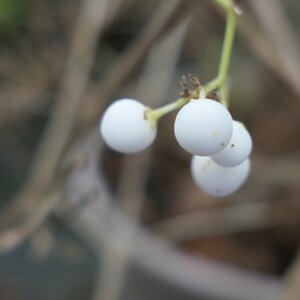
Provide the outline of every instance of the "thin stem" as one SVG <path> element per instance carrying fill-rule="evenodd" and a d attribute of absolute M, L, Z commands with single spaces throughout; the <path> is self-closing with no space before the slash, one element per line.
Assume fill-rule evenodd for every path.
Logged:
<path fill-rule="evenodd" d="M 232 4 L 231 0 L 215 0 L 215 2 L 216 2 L 225 9 L 228 10 L 232 8 Z"/>
<path fill-rule="evenodd" d="M 152 126 L 155 128 L 158 120 L 159 119 L 165 115 L 173 111 L 182 107 L 186 104 L 191 100 L 194 99 L 198 99 L 201 93 L 206 91 L 202 88 L 199 88 L 191 92 L 189 96 L 183 97 L 178 99 L 171 103 L 156 109 L 151 109 L 149 108 L 145 113 L 145 118 L 146 118 L 150 121 Z"/>
<path fill-rule="evenodd" d="M 214 0 L 227 11 L 226 24 L 225 34 L 224 38 L 223 45 L 219 67 L 218 74 L 216 78 L 207 84 L 204 88 L 205 93 L 209 93 L 219 88 L 221 97 L 221 101 L 226 107 L 228 104 L 228 97 L 227 80 L 228 72 L 232 51 L 235 32 L 236 26 L 236 15 L 234 9 L 233 4 L 231 0 Z M 190 101 L 191 99 L 199 97 L 199 91 L 196 90 L 191 96 L 178 99 L 174 102 L 154 110 L 150 109 L 145 112 L 145 116 L 151 123 L 154 128 L 156 128 L 157 120 L 168 113 L 179 108 L 180 108 Z"/>
<path fill-rule="evenodd" d="M 231 57 L 234 38 L 236 26 L 236 17 L 231 1 L 221 0 L 214 0 L 227 10 L 226 25 L 225 33 L 219 68 L 217 77 L 206 85 L 205 89 L 207 93 L 211 92 L 219 87 L 221 91 L 226 90 L 221 87 L 226 84 L 230 60 Z M 221 93 L 221 97 L 226 96 Z"/>
<path fill-rule="evenodd" d="M 188 98 L 180 98 L 174 102 L 166 105 L 160 108 L 154 110 L 153 109 L 151 113 L 154 118 L 158 119 L 168 113 L 181 107 L 186 104 L 189 100 Z"/>
<path fill-rule="evenodd" d="M 185 97 L 184 98 L 180 98 L 174 102 L 171 103 L 161 107 L 157 109 L 150 109 L 145 112 L 145 116 L 150 122 L 153 128 L 155 128 L 158 120 L 159 119 L 165 115 L 185 105 L 190 99 L 191 98 Z"/>
<path fill-rule="evenodd" d="M 227 21 L 225 34 L 222 52 L 220 65 L 219 70 L 219 75 L 222 86 L 224 84 L 227 78 L 229 66 L 232 50 L 234 38 L 236 23 L 236 19 L 235 12 L 231 9 L 229 9 L 227 13 Z"/>
<path fill-rule="evenodd" d="M 205 89 L 206 93 L 209 93 L 215 90 L 219 87 L 220 87 L 221 83 L 221 80 L 219 74 L 218 76 L 207 84 L 206 83 Z"/>
<path fill-rule="evenodd" d="M 229 87 L 226 81 L 220 88 L 220 97 L 221 95 L 220 102 L 226 107 L 228 107 L 229 93 Z"/>

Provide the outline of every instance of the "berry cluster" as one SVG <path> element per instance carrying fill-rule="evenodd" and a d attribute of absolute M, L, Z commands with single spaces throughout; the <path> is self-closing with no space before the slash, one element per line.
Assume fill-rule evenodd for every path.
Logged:
<path fill-rule="evenodd" d="M 226 196 L 234 192 L 245 182 L 250 170 L 250 164 L 249 157 L 252 147 L 252 140 L 250 135 L 242 123 L 232 119 L 231 115 L 225 106 L 215 100 L 207 99 L 192 99 L 180 109 L 176 117 L 174 128 L 175 137 L 181 147 L 193 155 L 191 166 L 191 171 L 193 179 L 200 188 L 209 195 L 216 197 Z M 122 99 L 113 103 L 108 107 L 103 116 L 100 127 L 101 135 L 108 146 L 117 151 L 124 153 L 134 153 L 145 149 L 154 141 L 157 132 L 156 125 L 156 121 L 151 116 L 152 110 L 135 100 L 131 99 Z"/>
<path fill-rule="evenodd" d="M 226 11 L 226 27 L 218 73 L 213 80 L 202 86 L 197 78 L 190 78 L 195 90 L 191 92 L 188 88 L 188 81 L 183 77 L 181 98 L 170 104 L 155 110 L 146 107 L 138 101 L 131 99 L 122 99 L 111 104 L 105 112 L 100 126 L 100 130 L 105 142 L 114 150 L 125 153 L 133 153 L 143 150 L 153 142 L 157 133 L 157 122 L 160 117 L 173 110 L 180 108 L 175 120 L 174 129 L 175 136 L 180 146 L 193 155 L 191 166 L 192 177 L 198 186 L 209 195 L 216 197 L 226 196 L 236 191 L 247 179 L 250 169 L 250 163 L 249 156 L 252 149 L 252 138 L 242 123 L 232 119 L 231 115 L 227 109 L 228 97 L 228 87 L 227 83 L 228 71 L 236 26 L 236 15 L 242 12 L 234 0 L 216 0 L 217 4 Z M 205 97 L 213 91 L 220 91 L 221 103 Z"/>

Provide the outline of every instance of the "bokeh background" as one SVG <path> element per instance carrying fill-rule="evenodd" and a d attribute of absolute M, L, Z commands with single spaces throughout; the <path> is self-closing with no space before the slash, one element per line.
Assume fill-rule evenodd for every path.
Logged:
<path fill-rule="evenodd" d="M 97 256 L 88 243 L 69 227 L 68 220 L 50 208 L 42 219 L 23 231 L 41 199 L 55 185 L 63 186 L 69 173 L 62 170 L 69 150 L 97 126 L 104 108 L 112 101 L 125 96 L 137 98 L 151 107 L 157 107 L 177 99 L 181 88 L 179 83 L 182 76 L 197 76 L 202 84 L 212 80 L 217 72 L 224 30 L 224 14 L 213 1 L 203 0 L 180 1 L 100 0 L 0 0 L 0 206 L 2 211 L 0 223 L 3 232 L 16 226 L 21 233 L 4 237 L 0 243 L 0 299 L 18 300 L 33 299 L 49 300 L 90 299 L 98 269 Z M 101 152 L 99 165 L 105 177 L 105 183 L 119 206 L 128 214 L 139 218 L 142 225 L 173 242 L 179 249 L 196 257 L 201 256 L 263 274 L 283 278 L 297 256 L 300 234 L 300 53 L 299 48 L 300 4 L 295 0 L 244 1 L 240 3 L 244 13 L 238 19 L 238 26 L 230 70 L 230 110 L 234 118 L 243 121 L 253 136 L 252 171 L 249 180 L 236 194 L 222 199 L 214 199 L 203 194 L 194 184 L 189 172 L 190 156 L 177 145 L 172 128 L 176 112 L 172 113 L 160 121 L 158 137 L 151 149 L 133 156 L 125 157 L 104 147 Z M 23 197 L 24 187 L 30 186 L 30 196 Z M 45 178 L 39 172 L 47 170 L 51 172 Z"/>

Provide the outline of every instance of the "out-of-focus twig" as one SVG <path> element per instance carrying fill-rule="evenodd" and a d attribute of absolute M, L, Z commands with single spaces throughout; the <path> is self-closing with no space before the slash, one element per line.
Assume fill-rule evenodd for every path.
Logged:
<path fill-rule="evenodd" d="M 283 58 L 280 56 L 284 55 L 289 56 L 287 50 L 290 51 L 290 47 L 281 47 L 279 52 L 276 45 L 274 50 L 274 45 L 270 42 L 268 40 L 267 36 L 259 30 L 252 19 L 244 15 L 241 19 L 238 26 L 238 30 L 242 33 L 242 36 L 247 43 L 250 49 L 252 49 L 256 56 L 266 64 L 279 79 L 283 82 L 295 93 L 300 97 L 300 90 L 298 82 L 296 82 L 298 77 L 295 77 L 293 74 L 299 73 L 298 62 L 292 67 L 291 66 L 287 67 L 287 59 L 289 65 L 294 59 L 295 55 L 293 55 L 293 58 Z M 256 1 L 258 2 L 263 5 L 265 1 Z M 294 53 L 295 48 L 291 51 Z M 276 44 L 279 42 L 278 40 Z"/>
<path fill-rule="evenodd" d="M 92 186 L 98 189 L 100 184 L 100 192 L 91 204 L 80 208 L 76 217 L 71 220 L 62 216 L 63 220 L 69 224 L 96 253 L 111 255 L 107 261 L 107 265 L 115 263 L 112 267 L 122 264 L 130 257 L 129 272 L 122 284 L 122 294 L 120 298 L 137 299 L 146 294 L 152 299 L 161 299 L 165 298 L 178 299 L 182 293 L 176 294 L 177 291 L 187 290 L 191 293 L 195 293 L 199 298 L 209 296 L 219 299 L 256 299 L 276 299 L 280 282 L 272 278 L 250 274 L 241 270 L 237 271 L 220 264 L 207 261 L 201 257 L 194 259 L 172 248 L 169 244 L 137 226 L 118 209 L 113 202 L 106 198 L 105 187 L 101 173 L 95 166 L 94 161 L 90 157 L 88 166 L 89 170 L 78 169 L 73 179 L 69 177 L 69 192 L 72 197 L 71 202 L 75 199 L 81 198 L 86 189 L 81 189 L 88 182 L 93 182 Z M 111 278 L 107 272 L 103 273 L 106 269 L 103 263 L 104 256 L 100 256 L 101 267 L 98 271 L 105 275 L 97 278 L 102 282 L 103 277 L 108 285 L 103 287 L 108 291 L 112 286 L 116 288 L 112 292 L 114 297 L 118 297 L 119 280 L 115 286 L 113 281 L 109 281 Z M 93 300 L 102 300 L 107 298 L 100 298 L 101 293 L 106 293 L 98 284 L 99 290 L 95 292 Z M 153 280 L 158 278 L 161 285 L 153 291 Z M 170 284 L 175 286 L 179 289 L 168 291 Z M 130 252 L 126 247 L 128 241 L 132 242 Z M 118 274 L 119 268 L 113 269 L 111 274 Z M 91 144 L 86 143 L 87 149 L 92 150 Z M 99 151 L 93 152 L 97 160 Z M 114 251 L 108 252 L 110 246 L 114 247 Z M 133 241 L 131 233 L 135 233 Z M 99 142 L 96 134 L 94 138 Z M 124 253 L 128 256 L 124 259 Z M 136 286 L 141 283 L 142 287 Z M 105 244 L 108 248 L 104 249 Z"/>
<path fill-rule="evenodd" d="M 57 204 L 58 204 L 62 197 L 62 193 L 56 189 L 55 191 L 50 193 L 46 196 L 44 196 L 44 201 L 42 201 L 35 210 L 34 214 L 28 215 L 24 222 L 17 226 L 7 230 L 2 233 L 0 237 L 0 252 L 8 251 L 17 246 L 21 243 L 30 235 L 38 229 L 43 223 L 51 211 L 52 212 L 55 208 Z"/>
<path fill-rule="evenodd" d="M 208 237 L 218 235 L 223 235 L 274 226 L 275 222 L 270 211 L 273 203 L 263 202 L 259 203 L 255 202 L 253 203 L 239 204 L 208 210 L 184 214 L 167 219 L 151 226 L 157 233 L 161 234 L 174 242 L 178 243 L 200 238 Z"/>
<path fill-rule="evenodd" d="M 83 131 L 91 127 L 91 124 L 95 124 L 99 118 L 101 111 L 110 98 L 115 92 L 116 88 L 120 86 L 126 79 L 130 73 L 137 65 L 150 48 L 151 44 L 169 28 L 173 25 L 177 24 L 185 16 L 191 12 L 191 1 L 171 0 L 173 1 L 165 1 L 159 6 L 154 15 L 141 31 L 135 40 L 130 45 L 127 50 L 123 53 L 111 67 L 110 70 L 100 84 L 90 91 L 86 98 L 86 105 L 84 110 L 81 115 L 83 127 Z"/>
<path fill-rule="evenodd" d="M 63 152 L 67 143 L 75 121 L 89 75 L 95 48 L 99 33 L 104 23 L 108 1 L 87 0 L 82 3 L 76 22 L 72 41 L 59 96 L 44 134 L 39 145 L 33 162 L 30 173 L 23 189 L 16 198 L 12 205 L 7 208 L 4 212 L 1 220 L 2 226 L 6 228 L 15 222 L 22 223 L 25 214 L 25 222 L 20 226 L 4 232 L 0 237 L 0 246 L 2 238 L 4 241 L 9 240 L 9 236 L 20 236 L 20 240 L 24 238 L 24 234 L 18 234 L 20 228 L 28 234 L 34 226 L 29 225 L 26 221 L 29 217 L 34 219 L 40 216 L 39 209 L 35 205 L 40 202 L 42 206 L 47 199 L 46 193 L 55 176 Z M 43 214 L 44 219 L 48 214 Z"/>
<path fill-rule="evenodd" d="M 241 34 L 242 39 L 246 42 L 248 47 L 253 51 L 257 58 L 261 60 L 291 91 L 300 97 L 300 87 L 297 81 L 299 72 L 299 68 L 298 49 L 299 48 L 295 34 L 286 17 L 279 2 L 280 1 L 263 1 L 257 0 L 255 1 L 249 1 L 249 4 L 256 8 L 258 17 L 259 17 L 263 28 L 259 28 L 256 21 L 245 12 L 240 19 L 239 17 L 237 29 Z M 210 7 L 214 7 L 211 1 L 204 1 L 204 3 Z M 276 29 L 280 26 L 280 30 Z M 263 27 L 267 24 L 266 28 Z"/>
<path fill-rule="evenodd" d="M 48 89 L 51 84 L 57 77 L 60 72 L 63 54 L 62 46 L 54 49 L 49 47 L 43 47 L 37 52 L 43 59 L 38 59 L 32 56 L 37 55 L 31 53 L 32 59 L 25 62 L 23 57 L 17 59 L 10 57 L 12 54 L 2 54 L 2 58 L 0 64 L 0 68 L 3 73 L 5 69 L 11 72 L 10 76 L 14 80 L 9 81 L 1 86 L 0 105 L 0 131 L 8 123 L 14 121 L 25 114 L 37 114 L 41 113 L 40 109 L 50 97 Z M 45 61 L 49 62 L 49 60 L 55 60 L 50 68 L 45 68 Z"/>
<path fill-rule="evenodd" d="M 149 105 L 159 105 L 164 99 L 168 92 L 170 83 L 185 35 L 189 21 L 189 18 L 181 23 L 161 41 L 155 45 L 149 53 L 145 67 L 135 94 L 139 95 L 139 98 L 151 98 Z M 102 256 L 102 261 L 104 253 L 104 260 L 99 280 L 95 289 L 93 300 L 114 300 L 118 299 L 124 279 L 126 268 L 130 259 L 133 243 L 135 236 L 135 229 L 133 228 L 125 233 L 118 233 L 123 238 L 118 242 L 118 234 L 107 239 Z M 130 215 L 131 219 L 137 222 L 139 221 L 145 198 L 144 191 L 148 173 L 149 165 L 153 151 L 149 149 L 135 157 L 126 157 L 124 160 L 118 192 L 120 204 L 124 212 Z M 163 70 L 164 78 L 163 83 L 158 80 L 153 82 L 150 78 L 158 69 Z"/>
<path fill-rule="evenodd" d="M 265 38 L 265 37 L 261 32 L 257 30 L 257 28 L 251 19 L 245 15 L 240 21 L 238 26 L 238 30 L 242 33 L 242 37 L 245 39 L 249 46 L 262 61 L 276 74 L 283 79 L 280 75 L 280 71 L 281 67 L 278 61 L 276 53 L 273 51 L 271 46 Z"/>
<path fill-rule="evenodd" d="M 154 107 L 158 107 L 164 103 L 170 89 L 170 85 L 175 71 L 175 67 L 190 19 L 188 17 L 163 39 L 154 46 L 147 56 L 145 67 L 140 77 L 135 94 L 138 99 L 145 99 L 147 106 Z M 126 157 L 122 160 L 124 161 L 119 188 L 120 204 L 124 212 L 134 217 L 139 217 L 142 209 L 143 203 L 145 183 L 148 176 L 149 164 L 154 148 L 150 147 L 148 150 L 134 157 Z"/>
<path fill-rule="evenodd" d="M 242 202 L 242 197 L 237 197 L 233 204 L 228 206 L 224 206 L 213 209 L 187 213 L 183 215 L 175 216 L 150 226 L 153 230 L 176 242 L 181 242 L 193 239 L 219 235 L 231 234 L 239 232 L 280 226 L 284 220 L 282 216 L 276 212 L 280 207 L 273 195 L 268 192 L 263 192 L 266 188 L 271 191 L 275 186 L 293 187 L 297 187 L 299 184 L 300 173 L 299 160 L 290 158 L 278 160 L 265 157 L 256 157 L 253 160 L 253 165 L 249 189 L 251 190 L 250 194 L 245 192 L 245 198 Z M 252 186 L 257 190 L 253 191 Z"/>
<path fill-rule="evenodd" d="M 77 115 L 88 79 L 93 58 L 96 44 L 100 30 L 104 22 L 107 8 L 107 1 L 87 0 L 83 4 L 76 22 L 70 52 L 67 58 L 65 73 L 62 82 L 61 91 L 56 104 L 53 110 L 51 120 L 47 127 L 40 145 L 34 159 L 30 175 L 30 185 L 41 187 L 47 186 L 53 178 L 59 161 L 67 143 Z"/>
<path fill-rule="evenodd" d="M 300 49 L 298 43 L 298 36 L 294 31 L 284 11 L 283 4 L 277 0 L 266 0 L 262 1 L 258 0 L 254 0 L 249 2 L 254 9 L 264 31 L 272 46 L 274 51 L 278 54 L 278 58 L 282 64 L 281 72 L 283 72 L 286 78 L 298 93 L 300 95 L 300 87 L 299 83 L 300 71 Z"/>

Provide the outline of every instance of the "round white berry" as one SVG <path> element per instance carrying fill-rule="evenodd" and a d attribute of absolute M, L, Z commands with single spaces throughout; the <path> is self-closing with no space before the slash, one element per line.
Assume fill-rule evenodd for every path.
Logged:
<path fill-rule="evenodd" d="M 150 145 L 154 140 L 156 136 L 156 129 L 152 127 L 150 122 L 145 117 L 145 112 L 148 108 L 141 103 L 132 99 L 121 99 L 111 104 L 106 110 L 102 118 L 100 126 L 100 131 L 104 140 L 108 146 L 117 151 L 125 153 L 133 153 L 141 151 Z"/>
<path fill-rule="evenodd" d="M 193 156 L 191 164 L 191 170 L 192 176 L 196 184 L 200 188 L 207 194 L 214 197 L 223 197 L 231 194 L 241 187 L 247 178 L 250 170 L 250 160 L 248 159 L 241 164 L 235 167 L 223 167 L 218 165 L 209 157 L 197 156 Z"/>
<path fill-rule="evenodd" d="M 252 148 L 252 141 L 251 137 L 249 133 L 243 124 L 237 121 L 233 121 L 233 131 L 231 139 L 228 145 L 223 150 L 212 156 L 213 161 L 222 166 L 229 167 L 236 166 L 240 164 L 248 158 L 251 152 Z"/>
<path fill-rule="evenodd" d="M 195 155 L 208 156 L 215 154 L 225 148 L 229 142 L 232 134 L 232 117 L 226 108 L 221 104 L 213 100 L 207 99 L 201 99 L 197 100 L 193 100 L 184 106 L 182 108 L 177 114 L 174 127 L 175 136 L 179 144 L 187 151 Z"/>

